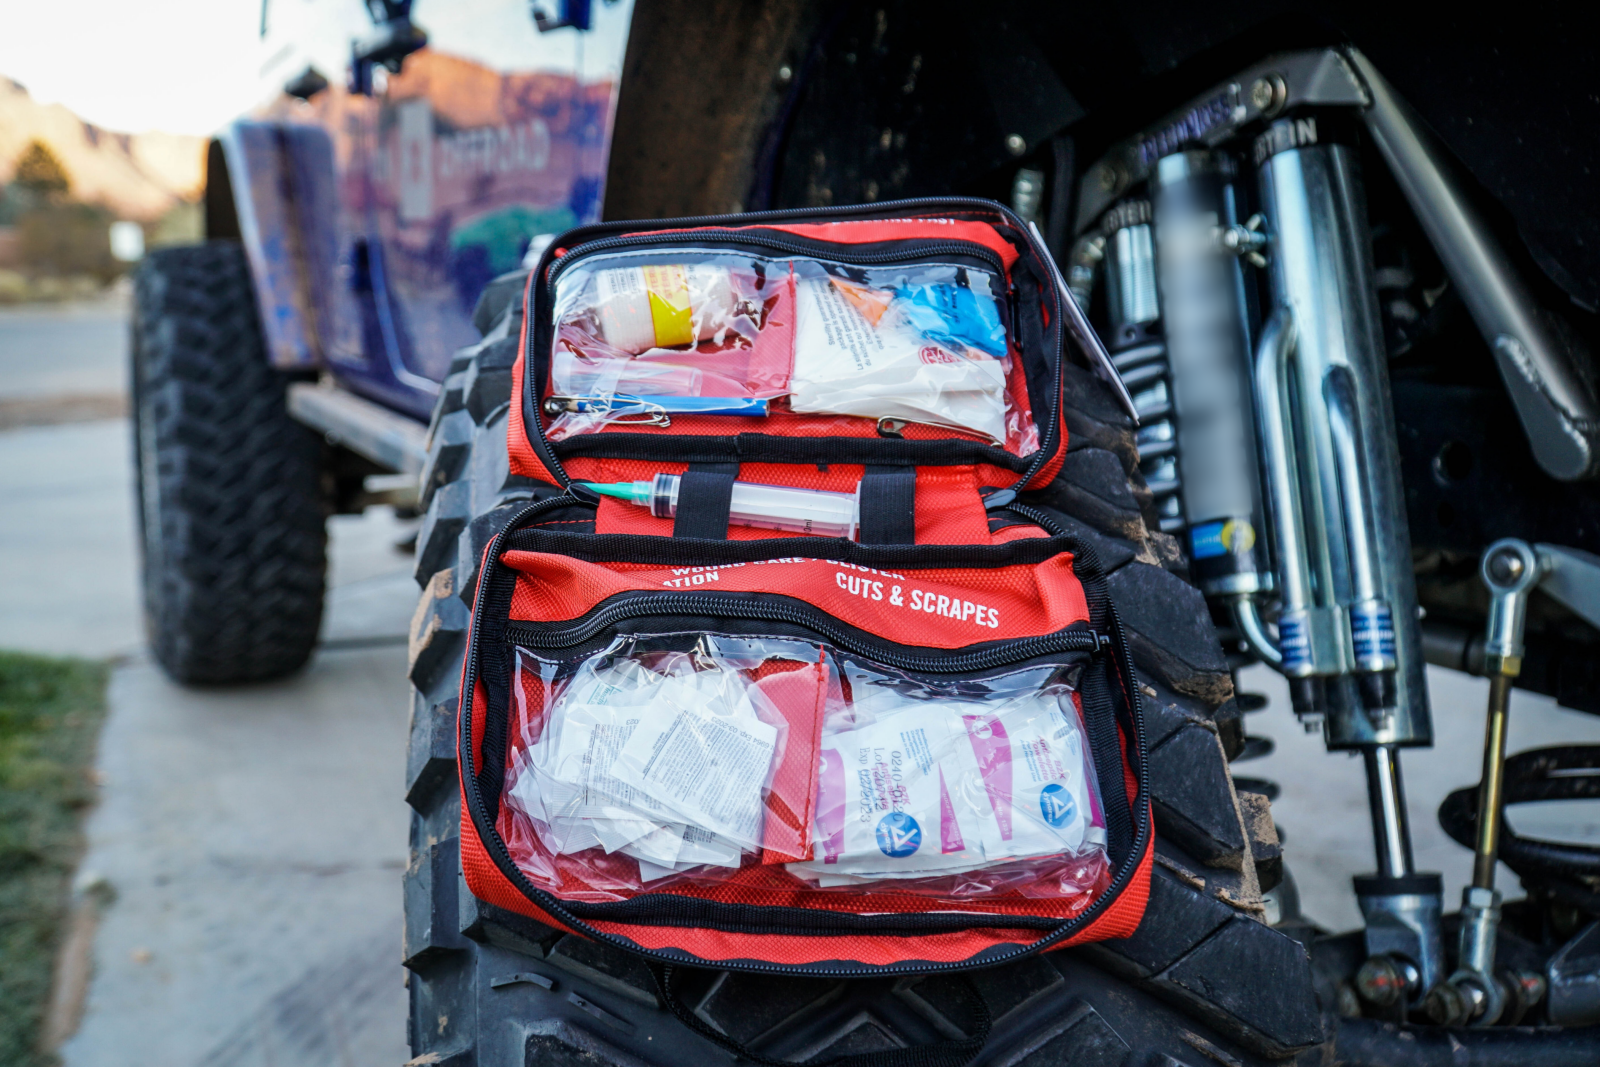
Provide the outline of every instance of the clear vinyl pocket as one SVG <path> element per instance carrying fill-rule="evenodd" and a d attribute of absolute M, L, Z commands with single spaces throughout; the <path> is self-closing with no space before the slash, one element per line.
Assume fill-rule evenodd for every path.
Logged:
<path fill-rule="evenodd" d="M 554 326 L 548 392 L 543 402 L 551 442 L 605 430 L 726 433 L 728 427 L 820 435 L 856 420 L 901 433 L 907 425 L 980 440 L 1025 460 L 1040 446 L 1012 332 L 1008 330 L 1007 283 L 1000 257 L 982 246 L 919 242 L 894 256 L 878 253 L 873 266 L 774 251 L 766 255 L 687 244 L 677 249 L 620 251 L 588 255 L 560 272 L 554 285 Z"/>
<path fill-rule="evenodd" d="M 853 968 L 975 966 L 1021 951 L 1132 932 L 1148 887 L 1150 832 L 1139 715 L 1121 634 L 1089 551 L 1061 536 L 989 546 L 867 546 L 814 539 L 714 542 L 565 532 L 588 505 L 565 496 L 533 506 L 490 546 L 474 610 L 462 711 L 463 861 L 471 891 L 484 900 L 636 951 L 821 973 L 843 959 Z"/>
<path fill-rule="evenodd" d="M 1055 661 L 976 678 L 903 671 L 806 638 L 689 632 L 617 635 L 602 649 L 573 662 L 519 646 L 515 651 L 515 719 L 498 830 L 529 881 L 564 900 L 626 900 L 642 892 L 678 892 L 710 898 L 767 895 L 774 904 L 852 911 L 1038 900 L 1066 913 L 1081 909 L 1108 883 L 1105 820 L 1076 687 L 1082 658 L 1065 652 Z"/>
<path fill-rule="evenodd" d="M 804 471 L 847 465 L 971 469 L 973 485 L 1016 488 L 1050 476 L 1062 447 L 1059 374 L 1064 344 L 1059 300 L 1046 253 L 1021 222 L 995 202 L 946 198 L 849 208 L 596 226 L 563 235 L 546 253 L 529 284 L 510 431 L 513 471 L 554 481 L 615 479 L 624 463 L 632 480 L 712 464 L 790 466 L 794 475 L 767 484 L 797 484 Z"/>

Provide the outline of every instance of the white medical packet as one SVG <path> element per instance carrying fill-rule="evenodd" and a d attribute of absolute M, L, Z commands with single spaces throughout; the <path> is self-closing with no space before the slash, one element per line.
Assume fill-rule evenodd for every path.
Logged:
<path fill-rule="evenodd" d="M 902 701 L 901 710 L 889 714 L 880 700 L 878 714 L 867 724 L 822 737 L 820 749 L 814 859 L 790 868 L 825 874 L 950 870 L 981 864 L 981 813 L 975 806 L 987 806 L 986 794 L 970 787 L 978 771 L 957 719 L 935 701 Z"/>
<path fill-rule="evenodd" d="M 790 384 L 790 400 L 793 411 L 842 414 L 879 418 L 890 416 L 971 430 L 1000 443 L 1005 443 L 1005 377 L 1002 362 L 975 350 L 954 351 L 924 336 L 891 304 L 874 325 L 826 275 L 803 275 L 798 279 L 794 368 Z"/>
<path fill-rule="evenodd" d="M 1081 851 L 1085 844 L 1104 844 L 1104 830 L 1092 825 L 1096 808 L 1090 794 L 1093 772 L 1075 710 L 1061 706 L 1070 696 L 1045 693 L 1019 696 L 979 714 L 966 714 L 961 717 L 994 818 L 984 824 L 983 850 L 991 860 L 1014 859 Z"/>
<path fill-rule="evenodd" d="M 1063 710 L 1064 691 L 1031 692 L 1006 700 L 910 699 L 885 691 L 873 694 L 870 722 L 822 737 L 814 859 L 789 868 L 828 885 L 856 884 L 864 880 L 956 874 L 1014 860 L 1082 851 L 1085 845 L 1104 844 L 1104 830 L 1093 825 L 1096 809 L 1090 795 L 1094 780 L 1075 711 Z M 889 710 L 897 698 L 901 711 Z"/>
<path fill-rule="evenodd" d="M 752 848 L 759 844 L 759 807 L 754 842 L 729 840 L 713 826 L 693 825 L 703 813 L 690 804 L 669 805 L 662 800 L 685 758 L 682 730 L 649 775 L 618 759 L 643 722 L 650 747 L 690 709 L 710 716 L 715 725 L 701 730 L 727 743 L 717 730 L 759 734 L 766 755 L 745 753 L 748 762 L 765 760 L 753 794 L 758 805 L 777 730 L 761 723 L 749 701 L 743 680 L 723 672 L 692 672 L 666 677 L 625 658 L 604 671 L 577 678 L 551 710 L 546 730 L 529 750 L 511 793 L 524 810 L 548 826 L 547 843 L 555 852 L 569 854 L 597 846 L 665 867 L 681 869 L 700 865 L 739 866 L 741 843 Z M 748 822 L 744 802 L 724 801 L 713 813 L 732 814 L 740 826 Z M 677 776 L 690 781 L 704 768 L 701 762 L 694 773 Z"/>
<path fill-rule="evenodd" d="M 762 798 L 773 760 L 778 729 L 760 720 L 746 691 L 731 692 L 713 679 L 691 682 L 679 676 L 664 679 L 648 713 L 640 722 L 618 754 L 615 775 L 652 797 L 682 820 L 749 849 L 760 848 L 763 814 Z"/>

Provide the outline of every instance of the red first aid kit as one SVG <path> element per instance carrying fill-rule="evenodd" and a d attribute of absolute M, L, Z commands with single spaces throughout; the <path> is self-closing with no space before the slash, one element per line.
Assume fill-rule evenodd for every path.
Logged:
<path fill-rule="evenodd" d="M 808 975 L 868 975 L 979 968 L 1031 952 L 1132 934 L 1148 900 L 1152 836 L 1139 703 L 1126 644 L 1094 553 L 1016 495 L 1049 482 L 1066 447 L 1060 407 L 1064 307 L 1048 255 L 1009 211 L 987 201 L 941 199 L 853 209 L 591 227 L 559 237 L 529 280 L 510 420 L 511 472 L 551 486 L 492 539 L 480 566 L 460 701 L 461 856 L 469 890 L 485 902 L 646 957 L 672 1006 L 671 968 L 696 964 Z M 855 537 L 810 536 L 729 520 L 735 483 L 855 495 Z M 648 481 L 675 474 L 672 517 L 589 487 Z"/>

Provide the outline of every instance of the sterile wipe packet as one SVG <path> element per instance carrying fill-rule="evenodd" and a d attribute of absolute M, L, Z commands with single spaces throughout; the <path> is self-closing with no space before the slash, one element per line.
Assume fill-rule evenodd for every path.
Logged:
<path fill-rule="evenodd" d="M 944 319 L 929 302 L 893 298 L 872 318 L 878 306 L 864 299 L 859 288 L 824 275 L 806 274 L 798 279 L 794 368 L 790 384 L 790 407 L 797 412 L 821 412 L 877 418 L 896 417 L 971 430 L 1002 444 L 1006 441 L 1006 381 L 1003 361 L 960 340 L 970 334 L 986 335 L 985 322 L 968 329 Z M 974 296 L 962 306 L 976 306 L 991 298 Z M 939 336 L 929 336 L 918 323 L 938 330 Z"/>
<path fill-rule="evenodd" d="M 759 846 L 759 805 L 765 762 L 750 797 L 738 799 L 734 790 L 681 789 L 685 759 L 695 759 L 691 738 L 703 736 L 725 749 L 752 732 L 758 737 L 757 752 L 734 745 L 732 752 L 749 763 L 771 760 L 775 729 L 759 721 L 739 678 L 721 671 L 691 672 L 675 677 L 658 674 L 629 659 L 619 659 L 610 669 L 579 675 L 558 702 L 543 737 L 527 751 L 527 769 L 511 788 L 523 810 L 546 824 L 553 852 L 571 854 L 596 846 L 663 865 L 687 863 L 737 866 L 741 847 Z M 649 723 L 640 746 L 642 771 L 621 757 L 642 723 Z M 684 825 L 685 811 L 689 819 L 722 818 L 722 825 Z M 741 840 L 730 840 L 717 831 L 727 825 L 739 828 Z M 744 779 L 732 773 L 719 781 L 739 786 Z M 687 726 L 681 721 L 687 713 L 695 717 Z M 679 800 L 670 806 L 662 795 Z"/>
<path fill-rule="evenodd" d="M 740 693 L 736 702 L 727 701 L 726 694 L 706 684 L 691 685 L 675 677 L 664 679 L 656 702 L 618 754 L 617 775 L 687 821 L 752 850 L 761 847 L 762 791 L 770 772 L 777 731 L 758 717 L 747 693 Z"/>
<path fill-rule="evenodd" d="M 1095 825 L 1092 776 L 1075 713 L 1062 710 L 1065 691 L 1029 693 L 999 704 L 955 699 L 903 700 L 903 710 L 890 713 L 886 705 L 897 695 L 885 690 L 868 697 L 876 713 L 871 724 L 823 736 L 817 815 L 817 858 L 789 869 L 839 886 L 860 880 L 957 874 L 1008 861 L 1082 851 L 1086 844 L 1104 844 L 1104 830 Z"/>
<path fill-rule="evenodd" d="M 1095 810 L 1089 791 L 1094 769 L 1087 756 L 1075 709 L 1069 713 L 1060 704 L 1069 697 L 1044 693 L 1015 697 L 1000 707 L 961 716 L 995 818 L 984 824 L 984 853 L 992 860 L 1003 858 L 1024 859 L 1042 855 L 1079 851 L 1087 844 L 1104 844 L 1104 829 L 1093 825 Z"/>
<path fill-rule="evenodd" d="M 821 744 L 816 813 L 816 859 L 790 868 L 877 873 L 899 869 L 926 871 L 982 864 L 980 807 L 987 806 L 987 795 L 970 787 L 977 778 L 977 766 L 956 719 L 933 702 L 916 701 L 894 714 L 880 715 L 870 724 L 824 737 Z"/>
<path fill-rule="evenodd" d="M 658 830 L 668 819 L 666 809 L 652 798 L 612 776 L 616 757 L 638 722 L 638 709 L 594 704 L 569 705 L 555 734 L 529 751 L 530 774 L 523 775 L 515 790 L 525 810 L 549 824 L 552 848 L 559 853 L 574 853 L 598 845 L 611 853 Z"/>

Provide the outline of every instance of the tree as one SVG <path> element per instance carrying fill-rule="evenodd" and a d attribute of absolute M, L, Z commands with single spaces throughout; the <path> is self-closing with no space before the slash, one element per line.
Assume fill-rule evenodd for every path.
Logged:
<path fill-rule="evenodd" d="M 31 274 L 60 276 L 81 275 L 93 276 L 103 284 L 115 278 L 125 267 L 111 256 L 109 231 L 113 216 L 102 207 L 75 203 L 47 203 L 25 213 L 18 221 L 19 252 L 25 270 Z"/>
<path fill-rule="evenodd" d="M 50 149 L 40 141 L 34 139 L 20 156 L 14 170 L 13 183 L 44 198 L 67 194 L 70 188 L 70 178 L 65 169 Z"/>

